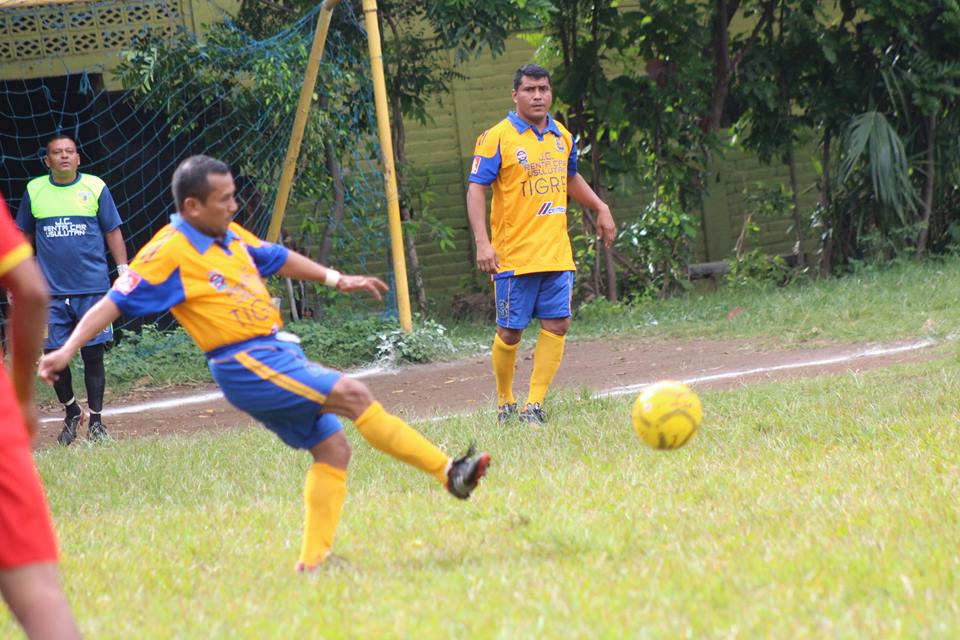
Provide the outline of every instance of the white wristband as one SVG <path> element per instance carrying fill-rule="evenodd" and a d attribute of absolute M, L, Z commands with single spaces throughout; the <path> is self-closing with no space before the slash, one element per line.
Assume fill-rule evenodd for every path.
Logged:
<path fill-rule="evenodd" d="M 341 276 L 341 273 L 331 268 L 327 267 L 325 276 L 324 285 L 333 288 L 335 288 L 340 280 Z"/>
<path fill-rule="evenodd" d="M 117 267 L 118 276 L 121 277 L 125 275 L 128 272 L 129 268 L 127 264 L 118 264 Z"/>

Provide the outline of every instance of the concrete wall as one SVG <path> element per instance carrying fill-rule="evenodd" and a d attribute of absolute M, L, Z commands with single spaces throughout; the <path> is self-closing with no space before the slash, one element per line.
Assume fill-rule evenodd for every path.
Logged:
<path fill-rule="evenodd" d="M 146 24 L 169 35 L 173 34 L 176 27 L 183 26 L 200 33 L 204 26 L 220 20 L 238 9 L 241 0 L 63 0 L 59 1 L 27 0 L 7 0 L 0 4 L 0 80 L 62 76 L 77 73 L 102 73 L 109 91 L 119 90 L 111 72 L 120 61 L 119 54 Z"/>

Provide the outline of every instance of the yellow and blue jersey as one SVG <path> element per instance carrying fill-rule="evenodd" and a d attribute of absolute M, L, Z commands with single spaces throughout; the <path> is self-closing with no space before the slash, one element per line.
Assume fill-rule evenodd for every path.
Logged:
<path fill-rule="evenodd" d="M 124 314 L 134 316 L 161 312 L 168 309 L 202 350 L 208 354 L 223 347 L 276 333 L 282 327 L 282 320 L 262 279 L 277 272 L 287 260 L 288 250 L 283 246 L 263 241 L 233 222 L 222 239 L 216 239 L 197 230 L 177 213 L 137 254 L 125 276 L 117 280 L 108 295 Z"/>
<path fill-rule="evenodd" d="M 532 273 L 575 270 L 567 226 L 567 178 L 577 174 L 575 141 L 569 131 L 548 115 L 546 127 L 541 132 L 511 111 L 506 118 L 479 136 L 468 181 L 493 187 L 491 214 L 491 241 L 497 254 L 500 268 L 496 278 Z"/>
<path fill-rule="evenodd" d="M 342 374 L 309 361 L 292 336 L 279 331 L 283 322 L 262 279 L 276 273 L 286 262 L 290 251 L 281 245 L 262 241 L 236 223 L 231 224 L 223 238 L 214 238 L 198 231 L 178 214 L 139 251 L 126 275 L 118 280 L 108 295 L 126 315 L 141 315 L 169 310 L 207 356 L 211 374 L 231 404 L 253 416 L 291 447 L 309 449 L 343 428 L 335 415 L 321 412 L 327 397 Z"/>

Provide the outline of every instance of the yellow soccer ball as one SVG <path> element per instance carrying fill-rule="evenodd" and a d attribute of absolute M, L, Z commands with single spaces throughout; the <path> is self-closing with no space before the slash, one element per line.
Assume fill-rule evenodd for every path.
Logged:
<path fill-rule="evenodd" d="M 675 381 L 661 381 L 646 388 L 636 399 L 632 409 L 632 420 L 634 428 L 641 440 L 652 447 L 660 449 L 676 449 L 686 444 L 698 430 L 702 420 L 702 405 L 697 395 L 683 383 Z"/>

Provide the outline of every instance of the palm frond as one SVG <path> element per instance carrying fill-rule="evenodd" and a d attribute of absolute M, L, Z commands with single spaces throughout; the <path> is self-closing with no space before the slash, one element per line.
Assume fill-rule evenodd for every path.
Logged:
<path fill-rule="evenodd" d="M 847 182 L 856 171 L 861 170 L 869 175 L 874 194 L 879 202 L 895 211 L 902 223 L 906 223 L 908 212 L 915 210 L 919 200 L 910 178 L 910 165 L 904 144 L 897 132 L 882 113 L 874 110 L 853 116 L 847 126 L 845 152 L 841 170 L 841 180 Z"/>

